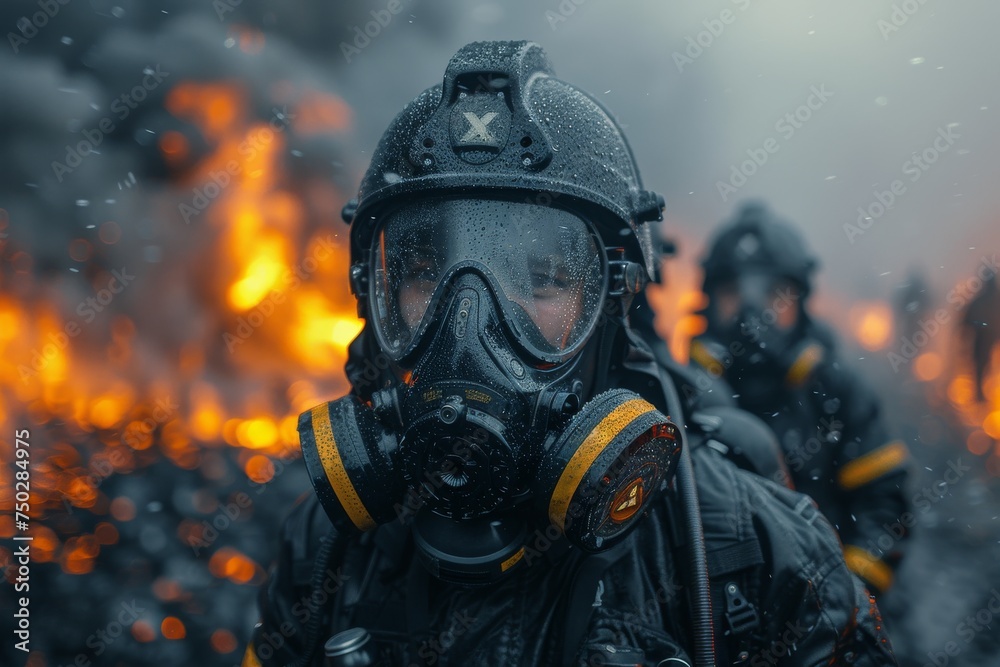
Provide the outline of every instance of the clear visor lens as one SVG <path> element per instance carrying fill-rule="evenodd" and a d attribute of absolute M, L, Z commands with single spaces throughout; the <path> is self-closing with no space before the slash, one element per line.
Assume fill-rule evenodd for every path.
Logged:
<path fill-rule="evenodd" d="M 442 283 L 464 267 L 472 267 L 486 276 L 522 344 L 544 356 L 557 356 L 574 349 L 590 333 L 599 312 L 603 295 L 603 261 L 594 235 L 585 221 L 564 210 L 517 202 L 472 199 L 466 200 L 423 200 L 388 214 L 374 244 L 372 301 L 376 330 L 384 350 L 397 357 L 405 354 L 415 337 L 427 324 L 429 308 Z"/>

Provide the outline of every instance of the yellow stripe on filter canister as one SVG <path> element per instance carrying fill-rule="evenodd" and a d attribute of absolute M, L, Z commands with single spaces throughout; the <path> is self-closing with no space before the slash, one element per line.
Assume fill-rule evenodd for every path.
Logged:
<path fill-rule="evenodd" d="M 837 481 L 842 489 L 851 490 L 858 488 L 898 468 L 908 460 L 908 451 L 905 445 L 899 441 L 893 441 L 861 456 L 847 463 L 841 467 L 837 475 Z"/>
<path fill-rule="evenodd" d="M 612 440 L 637 418 L 656 409 L 652 404 L 640 397 L 626 401 L 614 409 L 598 423 L 569 460 L 557 483 L 550 500 L 549 509 L 549 517 L 561 530 L 565 529 L 566 518 L 572 498 L 594 462 Z"/>
<path fill-rule="evenodd" d="M 332 430 L 329 413 L 328 404 L 315 406 L 310 412 L 317 451 L 330 485 L 351 521 L 359 530 L 366 531 L 375 528 L 376 524 L 358 494 L 343 464 Z"/>
<path fill-rule="evenodd" d="M 500 564 L 500 568 L 501 572 L 505 572 L 522 560 L 522 559 L 525 554 L 525 547 L 522 546 L 518 551 Z"/>

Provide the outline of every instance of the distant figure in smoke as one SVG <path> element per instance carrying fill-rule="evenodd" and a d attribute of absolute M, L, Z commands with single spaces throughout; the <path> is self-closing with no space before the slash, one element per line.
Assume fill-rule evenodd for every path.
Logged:
<path fill-rule="evenodd" d="M 704 262 L 704 290 L 710 300 L 705 312 L 708 330 L 691 343 L 691 361 L 710 375 L 725 381 L 741 407 L 767 421 L 778 437 L 795 489 L 813 497 L 841 536 L 848 565 L 877 593 L 890 588 L 908 530 L 899 521 L 908 508 L 904 493 L 908 454 L 905 444 L 888 438 L 880 416 L 880 404 L 871 390 L 836 358 L 832 333 L 809 316 L 806 306 L 816 262 L 795 230 L 760 204 L 745 205 L 734 222 L 719 232 Z M 895 527 L 890 535 L 884 526 Z"/>
<path fill-rule="evenodd" d="M 929 287 L 920 270 L 912 268 L 905 283 L 899 286 L 899 293 L 896 298 L 894 305 L 901 336 L 910 341 L 915 333 L 920 330 L 920 321 L 930 308 L 931 298 Z"/>
<path fill-rule="evenodd" d="M 977 397 L 980 402 L 985 402 L 984 383 L 991 364 L 991 352 L 1000 340 L 1000 291 L 996 283 L 996 274 L 992 274 L 984 282 L 983 286 L 966 308 L 961 322 L 962 340 L 967 341 L 970 347 L 971 359 L 974 369 Z"/>

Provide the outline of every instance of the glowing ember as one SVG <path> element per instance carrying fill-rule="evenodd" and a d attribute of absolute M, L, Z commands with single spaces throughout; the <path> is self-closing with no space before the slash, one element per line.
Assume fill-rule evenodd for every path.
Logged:
<path fill-rule="evenodd" d="M 914 361 L 913 368 L 913 372 L 917 379 L 927 382 L 937 379 L 944 370 L 944 362 L 941 356 L 934 352 L 927 352 L 917 357 Z"/>
<path fill-rule="evenodd" d="M 155 631 L 150 624 L 142 620 L 139 620 L 132 624 L 131 631 L 132 635 L 137 641 L 145 643 L 153 641 L 156 637 Z"/>
<path fill-rule="evenodd" d="M 165 638 L 175 640 L 183 639 L 186 635 L 186 629 L 182 621 L 176 617 L 168 616 L 161 622 L 161 632 Z"/>
<path fill-rule="evenodd" d="M 248 583 L 257 575 L 262 573 L 261 568 L 251 559 L 234 549 L 226 547 L 219 550 L 210 558 L 209 569 L 214 576 L 221 578 L 227 578 L 235 583 L 244 584 Z"/>
<path fill-rule="evenodd" d="M 244 467 L 246 473 L 249 479 L 259 484 L 265 484 L 273 478 L 275 471 L 274 464 L 268 457 L 260 455 L 253 455 L 247 462 Z"/>
<path fill-rule="evenodd" d="M 888 304 L 881 302 L 859 302 L 850 309 L 848 317 L 851 327 L 857 340 L 866 350 L 873 351 L 883 349 L 889 342 L 892 335 L 892 311 Z"/>
<path fill-rule="evenodd" d="M 220 629 L 213 632 L 211 639 L 211 644 L 213 649 L 220 654 L 225 654 L 235 651 L 237 647 L 237 641 L 233 633 L 225 629 Z"/>

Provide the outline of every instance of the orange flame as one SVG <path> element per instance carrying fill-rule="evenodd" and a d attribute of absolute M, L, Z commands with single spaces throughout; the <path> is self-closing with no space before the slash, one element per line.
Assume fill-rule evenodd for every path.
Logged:
<path fill-rule="evenodd" d="M 291 109 L 287 117 L 259 118 L 252 113 L 248 94 L 238 82 L 181 82 L 168 92 L 164 107 L 176 118 L 194 125 L 211 152 L 200 156 L 191 135 L 172 130 L 161 135 L 157 143 L 167 165 L 180 173 L 171 204 L 198 191 L 199 217 L 188 238 L 199 240 L 157 274 L 153 268 L 144 276 L 143 296 L 150 305 L 131 309 L 127 318 L 117 304 L 84 326 L 63 291 L 27 282 L 35 259 L 0 242 L 5 262 L 0 273 L 0 421 L 6 434 L 26 425 L 59 424 L 58 434 L 43 442 L 42 428 L 32 428 L 32 519 L 72 506 L 125 523 L 136 518 L 136 505 L 127 497 L 111 497 L 103 481 L 112 474 L 129 472 L 165 457 L 184 469 L 198 467 L 207 448 L 228 445 L 243 450 L 238 458 L 248 478 L 264 481 L 275 475 L 271 457 L 297 448 L 296 415 L 347 387 L 342 373 L 348 345 L 361 329 L 354 303 L 346 288 L 347 253 L 342 240 L 309 217 L 318 205 L 324 213 L 338 209 L 345 199 L 327 182 L 305 190 L 290 178 L 285 166 L 289 134 L 342 133 L 350 128 L 351 112 L 341 99 L 326 92 L 297 90 L 290 84 L 275 85 L 275 102 Z M 39 523 L 33 525 L 36 559 L 57 562 L 69 574 L 89 573 L 100 550 L 117 543 L 119 536 L 111 522 L 99 522 L 93 535 L 60 535 Z M 168 310 L 178 297 L 189 298 L 198 310 L 180 311 L 187 333 L 182 342 L 160 348 L 150 314 Z M 95 239 L 72 239 L 65 250 L 70 258 L 83 263 L 99 256 L 98 246 L 115 244 L 124 236 L 123 228 L 111 220 L 101 223 Z M 227 566 L 224 576 L 244 584 L 258 575 L 260 569 L 244 556 Z M 260 31 L 234 28 L 240 50 L 253 54 L 265 45 Z M 13 515 L 14 489 L 8 475 L 0 481 L 0 516 Z M 95 291 L 108 285 L 110 275 L 99 271 L 90 279 Z M 0 518 L 0 534 L 13 534 L 15 526 Z M 152 626 L 138 631 L 144 642 L 156 636 Z M 0 228 L 8 224 L 8 214 L 0 209 Z M 170 633 L 183 635 L 184 628 L 170 625 Z M 80 449 L 69 442 L 88 443 Z"/>

